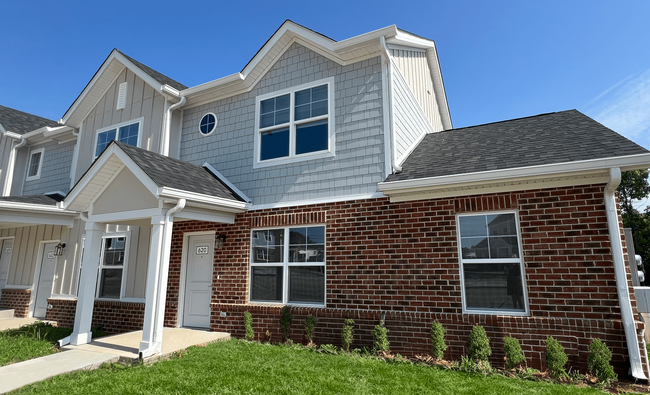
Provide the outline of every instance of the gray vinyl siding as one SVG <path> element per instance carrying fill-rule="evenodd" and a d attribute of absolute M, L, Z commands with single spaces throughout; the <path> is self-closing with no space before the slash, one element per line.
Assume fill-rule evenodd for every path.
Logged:
<path fill-rule="evenodd" d="M 395 151 L 398 162 L 418 140 L 423 134 L 434 131 L 423 111 L 422 112 L 411 90 L 410 86 L 399 71 L 393 69 L 392 74 L 392 84 L 393 106 Z"/>
<path fill-rule="evenodd" d="M 53 141 L 32 147 L 33 150 L 37 149 L 44 148 L 42 166 L 39 179 L 27 181 L 24 181 L 22 195 L 33 195 L 56 191 L 68 192 L 70 188 L 70 172 L 75 142 L 74 140 L 60 145 L 57 141 Z M 26 171 L 23 177 L 26 178 Z"/>
<path fill-rule="evenodd" d="M 82 176 L 94 160 L 97 130 L 144 117 L 140 132 L 140 147 L 155 152 L 160 152 L 160 137 L 162 132 L 165 100 L 163 96 L 128 69 L 124 69 L 102 98 L 88 115 L 82 124 L 77 167 L 75 175 L 75 182 Z M 119 86 L 123 81 L 128 83 L 125 108 L 121 110 L 116 109 Z"/>
<path fill-rule="evenodd" d="M 254 204 L 270 204 L 374 193 L 377 189 L 377 183 L 384 179 L 384 161 L 381 65 L 379 56 L 346 66 L 341 66 L 295 42 L 269 70 L 252 91 L 229 98 L 184 110 L 180 159 L 199 165 L 207 161 L 252 199 Z M 253 169 L 255 122 L 255 102 L 256 96 L 323 79 L 334 76 L 335 84 L 335 156 L 261 168 Z M 201 118 L 207 112 L 216 113 L 219 123 L 215 132 L 209 136 L 201 136 L 197 129 Z"/>

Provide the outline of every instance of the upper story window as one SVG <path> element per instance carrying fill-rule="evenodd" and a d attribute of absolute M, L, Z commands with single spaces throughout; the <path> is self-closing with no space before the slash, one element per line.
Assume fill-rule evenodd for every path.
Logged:
<path fill-rule="evenodd" d="M 464 313 L 511 315 L 526 315 L 528 310 L 523 262 L 521 252 L 521 245 L 516 212 L 461 215 L 457 217 L 459 241 L 460 268 Z"/>
<path fill-rule="evenodd" d="M 264 95 L 258 97 L 256 103 L 256 123 L 254 168 L 294 162 L 302 160 L 320 158 L 334 155 L 334 78 L 329 78 L 319 81 Z"/>
<path fill-rule="evenodd" d="M 40 178 L 41 170 L 43 161 L 44 151 L 44 147 L 39 149 L 35 149 L 30 152 L 29 160 L 27 170 L 26 181 L 35 180 Z"/>
<path fill-rule="evenodd" d="M 141 134 L 140 131 L 143 118 L 138 119 L 140 120 L 126 122 L 122 123 L 98 130 L 97 132 L 95 148 L 95 157 L 98 157 L 109 144 L 111 141 L 115 140 L 138 147 L 140 146 L 140 138 Z"/>
<path fill-rule="evenodd" d="M 206 136 L 211 134 L 216 128 L 217 124 L 217 118 L 215 114 L 211 113 L 206 113 L 202 118 L 199 125 L 199 129 L 202 135 Z"/>

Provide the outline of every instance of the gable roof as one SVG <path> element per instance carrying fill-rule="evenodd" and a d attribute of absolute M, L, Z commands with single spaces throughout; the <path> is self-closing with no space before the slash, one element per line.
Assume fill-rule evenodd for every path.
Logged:
<path fill-rule="evenodd" d="M 574 185 L 605 183 L 609 181 L 609 168 L 619 168 L 623 171 L 650 167 L 650 151 L 638 145 L 576 110 L 565 111 L 427 134 L 402 164 L 403 172 L 389 175 L 379 186 L 379 190 L 396 201 L 490 193 Z"/>
<path fill-rule="evenodd" d="M 22 135 L 40 128 L 48 126 L 51 127 L 58 127 L 62 126 L 55 121 L 11 108 L 0 105 L 0 125 L 6 131 Z"/>
<path fill-rule="evenodd" d="M 189 88 L 181 83 L 151 68 L 132 58 L 121 51 L 114 49 L 117 51 L 150 76 L 162 85 L 168 85 L 180 91 L 181 90 Z"/>
<path fill-rule="evenodd" d="M 504 121 L 428 134 L 402 164 L 403 172 L 388 176 L 386 182 L 506 169 L 589 160 L 593 159 L 645 154 L 649 151 L 576 110 L 564 111 Z"/>
<path fill-rule="evenodd" d="M 124 69 L 128 68 L 149 85 L 156 91 L 169 97 L 174 97 L 179 98 L 179 90 L 186 89 L 186 86 L 160 73 L 124 54 L 117 49 L 113 49 L 109 55 L 63 116 L 59 122 L 73 126 L 79 126 L 88 113 L 99 101 Z"/>
<path fill-rule="evenodd" d="M 118 146 L 145 172 L 158 187 L 164 188 L 166 187 L 220 198 L 245 202 L 245 200 L 204 167 L 165 156 L 120 142 L 114 141 L 112 142 Z"/>

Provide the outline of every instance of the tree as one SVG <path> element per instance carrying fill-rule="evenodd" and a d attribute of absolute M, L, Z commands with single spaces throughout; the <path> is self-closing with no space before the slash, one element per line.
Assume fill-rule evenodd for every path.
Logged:
<path fill-rule="evenodd" d="M 648 182 L 649 170 L 632 170 L 634 171 L 623 172 L 621 183 L 618 188 L 618 196 L 621 207 L 622 217 L 624 227 L 631 228 L 633 236 L 633 240 L 636 253 L 641 256 L 644 264 L 644 272 L 650 273 L 650 208 L 646 208 L 645 212 L 641 213 L 633 206 L 633 199 L 644 199 L 650 195 L 650 185 Z M 645 266 L 649 269 L 645 271 Z"/>

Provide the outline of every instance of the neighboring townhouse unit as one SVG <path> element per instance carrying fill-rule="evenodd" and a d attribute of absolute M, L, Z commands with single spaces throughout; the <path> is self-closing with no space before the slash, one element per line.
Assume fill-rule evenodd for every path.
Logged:
<path fill-rule="evenodd" d="M 32 125 L 23 130 L 32 157 L 63 151 L 57 173 L 31 185 L 34 171 L 25 151 L 3 149 L 3 163 L 14 163 L 11 173 L 22 185 L 0 199 L 0 241 L 14 245 L 0 260 L 8 269 L 6 284 L 1 284 L 0 307 L 14 308 L 16 315 L 44 317 L 75 329 L 67 342 L 80 345 L 91 340 L 91 325 L 101 325 L 110 333 L 144 329 L 139 350 L 143 358 L 160 352 L 163 326 L 204 328 L 244 336 L 243 311 L 251 311 L 257 340 L 279 340 L 279 309 L 291 305 L 293 317 L 292 338 L 301 341 L 304 318 L 316 315 L 316 342 L 339 343 L 341 323 L 348 317 L 356 320 L 356 345 L 371 345 L 371 328 L 384 319 L 394 351 L 406 354 L 427 353 L 430 322 L 437 319 L 447 328 L 450 359 L 467 353 L 466 341 L 473 325 L 484 325 L 493 345 L 495 362 L 503 357 L 500 345 L 505 334 L 519 339 L 532 367 L 543 368 L 543 340 L 551 334 L 564 344 L 572 366 L 585 372 L 587 348 L 592 338 L 603 338 L 612 349 L 616 372 L 644 379 L 649 369 L 626 255 L 615 192 L 622 171 L 650 167 L 650 152 L 574 110 L 457 129 L 452 126 L 434 42 L 392 26 L 338 42 L 287 20 L 240 72 L 189 89 L 114 49 L 57 125 Z M 3 131 L 2 147 L 22 144 Z"/>

